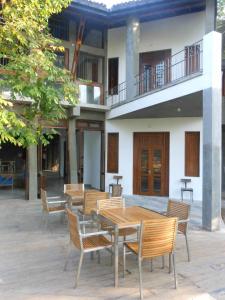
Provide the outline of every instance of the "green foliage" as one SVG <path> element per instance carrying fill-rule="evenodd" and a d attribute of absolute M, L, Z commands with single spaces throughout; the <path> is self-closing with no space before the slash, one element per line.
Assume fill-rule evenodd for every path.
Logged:
<path fill-rule="evenodd" d="M 225 0 L 217 0 L 217 30 L 221 31 L 222 33 L 225 29 L 224 27 L 225 19 Z"/>
<path fill-rule="evenodd" d="M 0 26 L 0 56 L 9 59 L 9 63 L 0 69 L 4 69 L 5 73 L 1 78 L 0 83 L 0 89 L 11 91 L 10 102 L 1 100 L 0 105 L 1 112 L 0 117 L 0 142 L 4 142 L 9 141 L 19 145 L 25 146 L 39 142 L 46 143 L 46 129 L 44 136 L 41 124 L 43 120 L 56 123 L 60 119 L 65 117 L 65 109 L 63 103 L 75 105 L 77 100 L 77 88 L 71 80 L 70 72 L 66 69 L 62 69 L 56 66 L 56 51 L 65 51 L 61 46 L 60 41 L 52 37 L 48 28 L 48 20 L 51 15 L 56 14 L 69 5 L 70 0 L 12 0 L 5 2 L 0 13 L 3 16 L 4 24 Z M 19 111 L 14 109 L 16 102 L 29 100 L 25 109 Z"/>

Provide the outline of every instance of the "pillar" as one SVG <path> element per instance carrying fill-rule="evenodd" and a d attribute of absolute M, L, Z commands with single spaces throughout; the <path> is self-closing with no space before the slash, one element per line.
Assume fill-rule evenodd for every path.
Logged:
<path fill-rule="evenodd" d="M 206 0 L 205 18 L 205 32 L 206 34 L 210 32 L 215 30 L 216 28 L 216 24 L 217 6 L 217 0 Z"/>
<path fill-rule="evenodd" d="M 32 145 L 27 148 L 28 159 L 28 199 L 31 200 L 36 200 L 37 198 L 38 190 L 38 186 L 37 167 L 37 145 Z"/>
<path fill-rule="evenodd" d="M 64 148 L 65 136 L 61 133 L 59 140 L 59 146 L 60 160 L 59 158 L 60 164 L 60 177 L 63 178 L 64 176 L 64 167 L 65 169 L 64 162 L 64 155 L 65 157 Z"/>
<path fill-rule="evenodd" d="M 126 36 L 126 86 L 126 99 L 129 100 L 133 99 L 137 94 L 136 77 L 137 74 L 139 74 L 139 54 L 140 32 L 140 24 L 138 18 L 134 17 L 130 17 L 127 21 Z"/>
<path fill-rule="evenodd" d="M 212 31 L 204 37 L 203 44 L 203 73 L 205 80 L 205 88 L 203 91 L 203 194 L 202 217 L 202 224 L 204 229 L 211 231 L 219 230 L 221 218 L 221 141 L 222 119 L 222 96 L 221 81 L 222 77 L 221 68 L 221 34 Z"/>
<path fill-rule="evenodd" d="M 73 117 L 68 120 L 68 148 L 69 166 L 69 183 L 76 183 L 78 182 L 77 173 L 77 154 L 76 149 L 77 151 L 76 142 L 76 118 Z"/>

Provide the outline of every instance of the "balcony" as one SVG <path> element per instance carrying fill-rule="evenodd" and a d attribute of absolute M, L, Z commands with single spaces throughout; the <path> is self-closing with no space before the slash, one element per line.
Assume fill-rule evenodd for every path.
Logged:
<path fill-rule="evenodd" d="M 112 89 L 106 96 L 107 105 L 113 108 L 117 107 L 129 102 L 136 100 L 140 97 L 157 92 L 161 90 L 172 86 L 178 83 L 191 79 L 197 75 L 202 74 L 203 68 L 203 39 L 193 44 L 184 48 L 184 49 L 162 61 L 154 65 L 148 66 L 145 68 L 144 72 L 139 74 L 135 76 L 134 82 L 135 88 L 135 95 L 131 98 L 127 99 L 127 86 L 126 81 L 117 86 Z"/>

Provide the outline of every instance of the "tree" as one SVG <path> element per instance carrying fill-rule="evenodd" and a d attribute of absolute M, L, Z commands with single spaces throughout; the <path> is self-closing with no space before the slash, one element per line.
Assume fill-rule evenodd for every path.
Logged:
<path fill-rule="evenodd" d="M 10 99 L 3 98 L 3 92 L 0 101 L 0 144 L 8 141 L 20 146 L 27 146 L 31 144 L 36 144 L 40 141 L 46 144 L 53 131 L 43 132 L 43 121 L 54 122 L 65 117 L 65 103 L 75 105 L 77 100 L 77 88 L 74 82 L 71 81 L 71 76 L 68 70 L 60 68 L 56 66 L 56 52 L 64 51 L 59 40 L 55 39 L 50 33 L 48 26 L 48 20 L 54 14 L 58 14 L 69 5 L 70 0 L 0 0 L 1 5 L 0 10 L 0 14 L 2 21 L 0 25 L 0 60 L 7 59 L 8 63 L 4 65 L 0 66 L 0 73 L 1 77 L 0 84 L 1 92 L 6 90 L 10 91 Z M 26 100 L 26 105 L 21 109 L 17 109 L 18 100 Z"/>
<path fill-rule="evenodd" d="M 217 0 L 217 28 L 218 30 L 222 30 L 224 26 L 225 16 L 225 0 Z"/>

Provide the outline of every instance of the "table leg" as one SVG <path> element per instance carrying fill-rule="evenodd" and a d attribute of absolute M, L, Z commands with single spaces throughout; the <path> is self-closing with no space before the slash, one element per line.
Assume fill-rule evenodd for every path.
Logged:
<path fill-rule="evenodd" d="M 118 287 L 118 273 L 119 257 L 118 240 L 118 235 L 119 229 L 118 231 L 118 227 L 116 224 L 115 228 L 114 237 L 114 283 L 115 287 Z"/>

